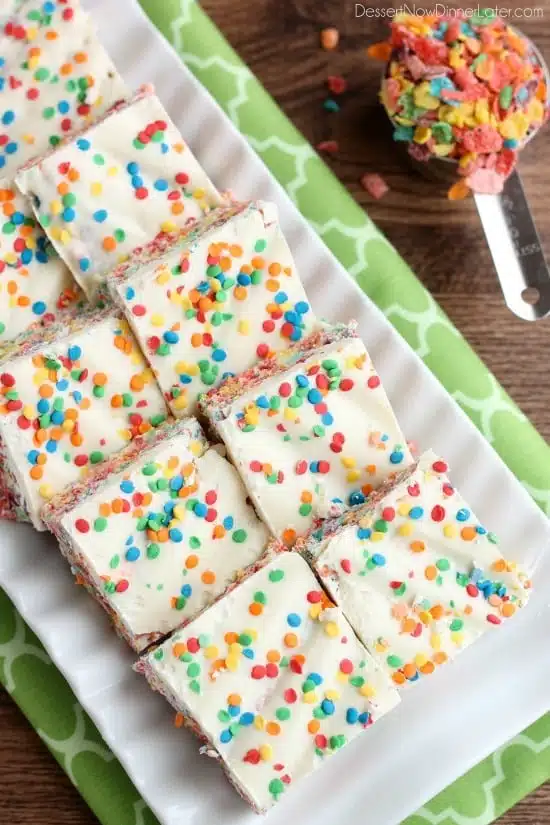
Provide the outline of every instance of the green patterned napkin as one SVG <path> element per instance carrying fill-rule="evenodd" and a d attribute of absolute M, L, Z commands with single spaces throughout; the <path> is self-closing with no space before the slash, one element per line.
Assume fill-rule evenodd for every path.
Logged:
<path fill-rule="evenodd" d="M 294 128 L 193 0 L 140 0 L 144 8 L 206 88 L 212 93 L 338 258 L 474 421 L 542 508 L 550 515 L 550 449 L 469 347 L 418 280 L 298 132 Z M 0 592 L 0 680 L 104 825 L 156 825 L 156 820 L 76 700 L 70 688 L 5 595 Z M 550 776 L 550 715 L 546 716 L 493 754 L 407 819 L 403 825 L 487 825 Z"/>

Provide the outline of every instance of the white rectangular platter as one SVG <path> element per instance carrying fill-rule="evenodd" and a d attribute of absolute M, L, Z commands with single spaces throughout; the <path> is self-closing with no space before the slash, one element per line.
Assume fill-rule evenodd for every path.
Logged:
<path fill-rule="evenodd" d="M 550 708 L 550 523 L 451 398 L 320 241 L 249 146 L 142 13 L 135 0 L 85 0 L 96 19 L 102 41 L 130 86 L 152 81 L 163 103 L 217 186 L 234 190 L 239 197 L 272 200 L 278 204 L 283 226 L 316 314 L 333 321 L 357 318 L 363 338 L 380 372 L 405 434 L 423 449 L 432 447 L 450 462 L 452 477 L 483 522 L 502 537 L 505 552 L 534 566 L 535 593 L 527 609 L 497 632 L 489 634 L 450 665 L 405 694 L 401 706 L 341 752 L 312 777 L 299 785 L 268 815 L 269 825 L 279 825 L 291 821 L 305 825 L 324 825 L 362 820 L 370 825 L 394 825 Z M 133 655 L 113 633 L 102 610 L 74 582 L 52 539 L 19 525 L 8 524 L 0 531 L 0 583 L 33 629 L 143 796 L 164 825 L 239 825 L 256 819 L 232 790 L 214 761 L 199 757 L 197 744 L 189 734 L 173 727 L 173 713 L 161 697 L 149 691 L 143 679 L 132 672 Z"/>

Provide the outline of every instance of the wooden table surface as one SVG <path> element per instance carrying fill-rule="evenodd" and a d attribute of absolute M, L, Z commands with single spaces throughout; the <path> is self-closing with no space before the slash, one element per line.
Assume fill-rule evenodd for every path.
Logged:
<path fill-rule="evenodd" d="M 368 62 L 363 49 L 369 43 L 384 36 L 384 26 L 373 19 L 355 18 L 355 3 L 350 0 L 203 0 L 202 5 L 299 129 L 314 144 L 327 138 L 339 140 L 340 151 L 329 164 L 417 273 L 475 349 L 546 439 L 550 439 L 550 321 L 531 324 L 516 320 L 505 307 L 472 202 L 449 204 L 437 188 L 411 175 L 398 161 L 391 146 L 380 135 L 382 116 L 375 104 L 380 68 Z M 0 822 L 19 825 L 98 825 L 96 820 L 5 692 L 0 695 Z M 529 197 L 550 258 L 550 129 L 525 151 L 521 166 Z M 498 821 L 500 825 L 547 825 L 550 821 L 550 782 L 517 805 Z M 544 10 L 543 19 L 516 21 L 550 59 L 550 0 L 537 0 L 536 5 Z M 350 83 L 339 114 L 327 114 L 322 107 L 328 74 L 344 74 Z M 382 173 L 392 190 L 382 201 L 375 202 L 360 188 L 359 179 L 366 172 Z M 319 31 L 326 26 L 336 26 L 341 33 L 338 51 L 326 52 L 319 48 Z M 528 5 L 517 0 L 509 8 L 520 9 Z M 391 5 L 380 0 L 378 7 Z"/>

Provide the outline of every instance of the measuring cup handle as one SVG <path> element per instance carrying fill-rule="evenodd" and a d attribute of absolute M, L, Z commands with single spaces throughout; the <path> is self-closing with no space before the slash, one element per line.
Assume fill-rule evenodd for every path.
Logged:
<path fill-rule="evenodd" d="M 513 313 L 524 320 L 533 321 L 550 315 L 550 273 L 519 173 L 515 171 L 508 179 L 501 194 L 497 195 L 474 194 L 475 202 L 504 296 L 506 303 Z"/>

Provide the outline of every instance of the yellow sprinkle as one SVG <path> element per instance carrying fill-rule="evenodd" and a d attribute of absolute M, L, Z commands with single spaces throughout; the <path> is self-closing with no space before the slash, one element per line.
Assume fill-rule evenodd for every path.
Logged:
<path fill-rule="evenodd" d="M 338 625 L 334 622 L 327 622 L 324 627 L 326 635 L 333 638 L 339 635 L 340 631 Z"/>
<path fill-rule="evenodd" d="M 170 295 L 170 301 L 177 305 L 181 305 L 183 309 L 189 309 L 190 307 L 185 305 L 185 301 L 183 296 L 179 293 L 173 290 Z"/>
<path fill-rule="evenodd" d="M 384 540 L 385 535 L 384 533 L 375 531 L 375 533 L 374 531 L 369 539 L 373 542 L 379 542 Z"/>
<path fill-rule="evenodd" d="M 150 321 L 152 325 L 158 327 L 163 326 L 165 322 L 163 316 L 159 314 L 156 313 L 151 315 Z"/>
<path fill-rule="evenodd" d="M 373 686 L 368 683 L 364 683 L 359 690 L 359 693 L 366 698 L 370 698 L 374 696 L 376 692 Z"/>
<path fill-rule="evenodd" d="M 39 494 L 43 499 L 48 500 L 52 498 L 54 494 L 53 488 L 48 484 L 44 484 L 39 487 Z"/>
<path fill-rule="evenodd" d="M 71 420 L 68 419 L 63 422 L 62 427 L 63 431 L 66 432 L 70 432 L 74 429 L 75 425 L 75 422 Z"/>
<path fill-rule="evenodd" d="M 265 744 L 260 746 L 259 750 L 260 756 L 263 761 L 270 761 L 273 756 L 273 748 L 269 745 Z"/>
<path fill-rule="evenodd" d="M 225 664 L 228 670 L 233 671 L 233 672 L 237 670 L 239 665 L 239 658 L 235 655 L 230 655 L 225 658 Z"/>
<path fill-rule="evenodd" d="M 204 657 L 210 660 L 214 659 L 218 657 L 219 653 L 218 647 L 215 645 L 209 645 L 204 649 L 203 653 Z"/>
<path fill-rule="evenodd" d="M 113 177 L 117 175 L 119 170 L 119 168 L 114 166 L 110 166 L 107 170 L 107 174 L 109 177 Z"/>
<path fill-rule="evenodd" d="M 170 220 L 169 220 L 162 222 L 160 227 L 162 232 L 166 232 L 166 233 L 175 231 L 177 227 L 176 223 Z"/>
<path fill-rule="evenodd" d="M 351 483 L 355 482 L 360 479 L 361 474 L 359 470 L 350 470 L 346 475 L 346 477 L 347 481 Z"/>
<path fill-rule="evenodd" d="M 435 144 L 432 150 L 434 154 L 440 157 L 445 157 L 452 153 L 453 149 L 454 148 L 452 144 Z"/>
<path fill-rule="evenodd" d="M 433 633 L 430 638 L 430 644 L 433 650 L 437 650 L 436 651 L 441 649 L 441 638 L 440 634 L 436 633 Z"/>
<path fill-rule="evenodd" d="M 200 188 L 198 188 L 193 192 L 193 196 L 196 200 L 200 200 L 205 197 L 205 193 L 204 189 Z"/>
<path fill-rule="evenodd" d="M 398 506 L 397 510 L 399 515 L 403 517 L 407 517 L 410 511 L 411 507 L 410 503 L 405 502 L 401 502 Z"/>
<path fill-rule="evenodd" d="M 443 533 L 446 538 L 451 539 L 455 538 L 457 535 L 457 528 L 452 524 L 448 524 L 443 527 Z"/>
<path fill-rule="evenodd" d="M 422 667 L 429 661 L 427 656 L 423 654 L 417 654 L 415 657 L 414 661 L 417 667 L 420 668 Z"/>
<path fill-rule="evenodd" d="M 263 730 L 265 726 L 265 719 L 259 714 L 255 716 L 254 721 L 254 727 L 259 730 Z"/>
<path fill-rule="evenodd" d="M 99 182 L 93 182 L 90 186 L 90 192 L 92 196 L 99 196 L 102 194 L 103 188 L 102 184 Z"/>
<path fill-rule="evenodd" d="M 238 326 L 238 332 L 243 335 L 249 335 L 250 333 L 250 322 L 244 319 L 239 321 Z"/>
<path fill-rule="evenodd" d="M 59 215 L 63 210 L 63 206 L 61 202 L 59 201 L 52 201 L 50 204 L 50 210 L 53 215 Z"/>
<path fill-rule="evenodd" d="M 463 645 L 464 641 L 464 635 L 462 631 L 454 631 L 450 634 L 452 642 L 457 646 L 460 647 Z"/>
<path fill-rule="evenodd" d="M 244 629 L 243 633 L 250 636 L 253 640 L 254 641 L 256 641 L 258 637 L 258 631 L 254 628 L 248 628 Z"/>
<path fill-rule="evenodd" d="M 405 523 L 399 527 L 398 531 L 400 536 L 405 537 L 410 537 L 414 531 L 414 526 L 410 523 Z"/>
<path fill-rule="evenodd" d="M 155 279 L 157 284 L 162 285 L 168 282 L 171 276 L 169 271 L 166 267 L 162 267 Z"/>
<path fill-rule="evenodd" d="M 59 239 L 62 244 L 66 245 L 70 244 L 71 240 L 71 234 L 68 230 L 64 229 L 62 230 L 61 230 Z"/>
<path fill-rule="evenodd" d="M 319 616 L 322 611 L 322 607 L 320 603 L 312 605 L 309 609 L 309 616 L 314 620 L 316 620 Z"/>
<path fill-rule="evenodd" d="M 340 698 L 340 694 L 337 690 L 330 689 L 325 692 L 325 698 L 326 698 L 333 701 L 338 701 Z"/>
<path fill-rule="evenodd" d="M 24 417 L 30 420 L 34 419 L 34 413 L 32 405 L 28 405 L 23 408 L 23 413 Z"/>
<path fill-rule="evenodd" d="M 285 408 L 284 413 L 284 418 L 287 420 L 292 421 L 296 420 L 297 417 L 298 419 L 299 414 L 297 410 L 292 408 Z"/>
<path fill-rule="evenodd" d="M 181 410 L 185 409 L 188 405 L 188 400 L 185 393 L 182 393 L 175 398 L 171 403 L 175 410 Z"/>
<path fill-rule="evenodd" d="M 481 124 L 485 124 L 489 122 L 489 118 L 490 114 L 489 109 L 488 102 L 486 99 L 482 99 L 475 102 L 474 114 L 477 122 Z"/>
<path fill-rule="evenodd" d="M 181 521 L 184 520 L 186 513 L 185 507 L 181 505 L 176 505 L 174 508 L 173 512 L 176 518 Z"/>
<path fill-rule="evenodd" d="M 339 670 L 336 675 L 336 681 L 340 682 L 344 684 L 347 684 L 349 678 L 347 674 L 343 673 Z"/>
<path fill-rule="evenodd" d="M 204 451 L 204 447 L 202 443 L 198 441 L 194 441 L 190 446 L 190 450 L 194 456 L 201 456 Z"/>
<path fill-rule="evenodd" d="M 355 467 L 357 462 L 355 458 L 351 457 L 342 457 L 341 460 L 342 465 L 346 468 L 350 469 Z"/>
<path fill-rule="evenodd" d="M 307 704 L 315 704 L 318 700 L 315 691 L 309 691 L 311 692 L 303 693 L 302 696 L 302 701 Z"/>

